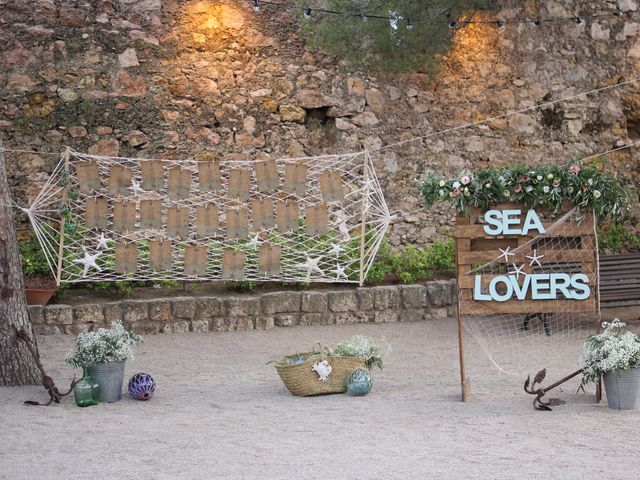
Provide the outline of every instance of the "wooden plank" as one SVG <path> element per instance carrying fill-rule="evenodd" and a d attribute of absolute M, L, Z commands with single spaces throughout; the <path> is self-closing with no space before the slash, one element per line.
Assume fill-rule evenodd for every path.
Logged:
<path fill-rule="evenodd" d="M 586 220 L 579 225 L 571 222 L 557 226 L 551 230 L 552 223 L 542 223 L 547 233 L 541 234 L 536 230 L 531 230 L 528 235 L 492 235 L 485 232 L 483 224 L 470 224 L 464 225 L 458 224 L 455 228 L 455 233 L 457 238 L 484 238 L 491 239 L 518 238 L 523 237 L 529 239 L 540 236 L 547 237 L 575 237 L 587 235 L 593 235 L 593 225 L 588 224 Z"/>
<path fill-rule="evenodd" d="M 461 289 L 468 290 L 466 289 L 472 290 L 475 285 L 475 277 L 474 273 L 469 275 L 461 275 L 458 280 L 458 287 Z M 481 285 L 483 289 L 488 287 L 491 281 L 495 278 L 505 274 L 497 274 L 495 275 L 482 275 L 481 281 Z M 596 285 L 597 279 L 591 276 L 593 275 L 592 269 L 589 269 L 590 271 L 581 270 L 581 272 L 589 276 L 589 280 L 588 284 L 592 286 Z M 601 292 L 603 288 L 601 285 Z"/>
<path fill-rule="evenodd" d="M 537 252 L 545 256 L 541 260 L 541 264 L 558 262 L 579 263 L 581 258 L 591 258 L 590 251 L 586 250 L 572 250 L 546 251 Z M 464 252 L 460 251 L 458 257 L 458 265 L 484 264 L 493 261 L 501 253 L 496 250 L 494 251 Z M 497 259 L 498 263 L 514 263 L 514 257 L 510 257 L 508 262 L 505 261 L 503 256 Z"/>
<path fill-rule="evenodd" d="M 513 300 L 505 302 L 485 301 L 464 300 L 460 303 L 459 308 L 462 315 L 481 315 L 529 313 L 579 313 L 594 312 L 598 309 L 593 295 L 588 299 L 583 301 L 561 300 L 522 300 L 524 301 Z"/>

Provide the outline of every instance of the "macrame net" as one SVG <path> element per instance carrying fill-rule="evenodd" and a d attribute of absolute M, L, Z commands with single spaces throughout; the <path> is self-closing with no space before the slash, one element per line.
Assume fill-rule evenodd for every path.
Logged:
<path fill-rule="evenodd" d="M 545 233 L 534 237 L 518 246 L 507 249 L 503 242 L 501 252 L 498 248 L 472 253 L 470 259 L 475 255 L 495 258 L 460 276 L 459 306 L 465 331 L 475 338 L 492 363 L 504 373 L 522 375 L 530 374 L 550 365 L 576 365 L 583 343 L 588 335 L 594 333 L 599 319 L 597 241 L 592 213 L 586 215 L 574 209 L 558 218 L 545 228 Z M 590 295 L 584 300 L 567 300 L 560 292 L 554 300 L 541 299 L 532 301 L 530 289 L 523 300 L 517 299 L 515 291 L 509 300 L 503 302 L 474 300 L 473 293 L 477 275 L 482 276 L 482 291 L 486 293 L 489 282 L 496 276 L 516 276 L 521 286 L 527 274 L 574 274 L 585 273 L 589 280 Z M 506 295 L 506 288 L 503 283 L 496 293 Z"/>
<path fill-rule="evenodd" d="M 201 164 L 211 165 L 212 160 L 152 160 L 160 163 L 151 184 L 142 171 L 148 159 L 108 157 L 68 151 L 29 208 L 21 209 L 28 215 L 52 271 L 59 281 L 68 283 L 122 280 L 210 280 L 355 283 L 366 277 L 391 219 L 381 188 L 367 153 L 273 160 L 273 170 L 260 177 L 270 185 L 258 187 L 257 161 L 219 161 L 210 179 L 213 184 L 203 188 Z M 288 229 L 279 224 L 281 219 L 290 225 Z M 85 166 L 91 167 L 87 176 Z"/>

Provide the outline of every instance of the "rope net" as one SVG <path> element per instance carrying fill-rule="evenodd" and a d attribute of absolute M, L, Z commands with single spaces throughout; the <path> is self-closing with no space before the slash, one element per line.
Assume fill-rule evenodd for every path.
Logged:
<path fill-rule="evenodd" d="M 585 338 L 594 332 L 599 319 L 597 240 L 594 220 L 591 214 L 585 216 L 574 209 L 545 225 L 545 232 L 534 237 L 471 240 L 469 251 L 458 252 L 458 256 L 469 259 L 470 271 L 459 276 L 459 307 L 465 330 L 474 338 L 494 365 L 504 373 L 522 375 L 534 373 L 546 366 L 576 364 Z M 471 262 L 483 257 L 493 259 L 479 265 Z"/>
<path fill-rule="evenodd" d="M 21 209 L 28 215 L 51 269 L 58 281 L 68 283 L 125 280 L 207 280 L 356 283 L 365 278 L 391 220 L 381 188 L 367 153 L 260 161 L 179 160 L 108 157 L 68 151 L 30 207 Z"/>

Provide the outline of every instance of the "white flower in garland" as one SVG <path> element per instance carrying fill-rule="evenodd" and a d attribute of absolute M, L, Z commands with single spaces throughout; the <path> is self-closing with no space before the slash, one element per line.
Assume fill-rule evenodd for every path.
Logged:
<path fill-rule="evenodd" d="M 545 193 L 549 193 L 550 189 L 551 188 L 547 185 L 546 184 L 543 188 L 543 192 Z"/>
<path fill-rule="evenodd" d="M 601 192 L 598 190 L 594 190 L 593 193 L 594 198 L 596 198 L 597 199 L 601 197 Z"/>

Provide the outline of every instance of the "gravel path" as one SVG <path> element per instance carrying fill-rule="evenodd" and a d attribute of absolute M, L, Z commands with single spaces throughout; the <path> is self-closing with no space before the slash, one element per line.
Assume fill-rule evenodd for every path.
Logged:
<path fill-rule="evenodd" d="M 468 359 L 473 395 L 471 402 L 460 403 L 455 324 L 454 320 L 417 323 L 294 328 L 263 331 L 148 336 L 138 349 L 136 359 L 127 363 L 125 378 L 141 370 L 152 374 L 159 385 L 155 396 L 150 402 L 136 402 L 126 396 L 119 402 L 79 410 L 69 396 L 59 405 L 49 408 L 22 406 L 24 399 L 45 399 L 39 387 L 0 388 L 0 478 L 5 479 L 321 479 L 581 479 L 587 476 L 602 479 L 637 479 L 637 438 L 640 421 L 638 413 L 613 411 L 594 403 L 591 395 L 575 395 L 577 380 L 553 395 L 568 401 L 551 412 L 533 411 L 530 397 L 522 392 L 523 379 L 497 374 L 472 340 L 468 342 Z M 390 342 L 394 350 L 383 372 L 375 372 L 374 390 L 364 398 L 339 395 L 310 398 L 293 397 L 285 390 L 269 360 L 282 354 L 307 348 L 317 340 L 330 345 L 357 332 Z M 74 341 L 68 336 L 39 337 L 43 360 L 60 386 L 66 384 L 72 375 L 62 360 Z M 550 382 L 575 369 L 574 365 L 547 368 Z"/>

